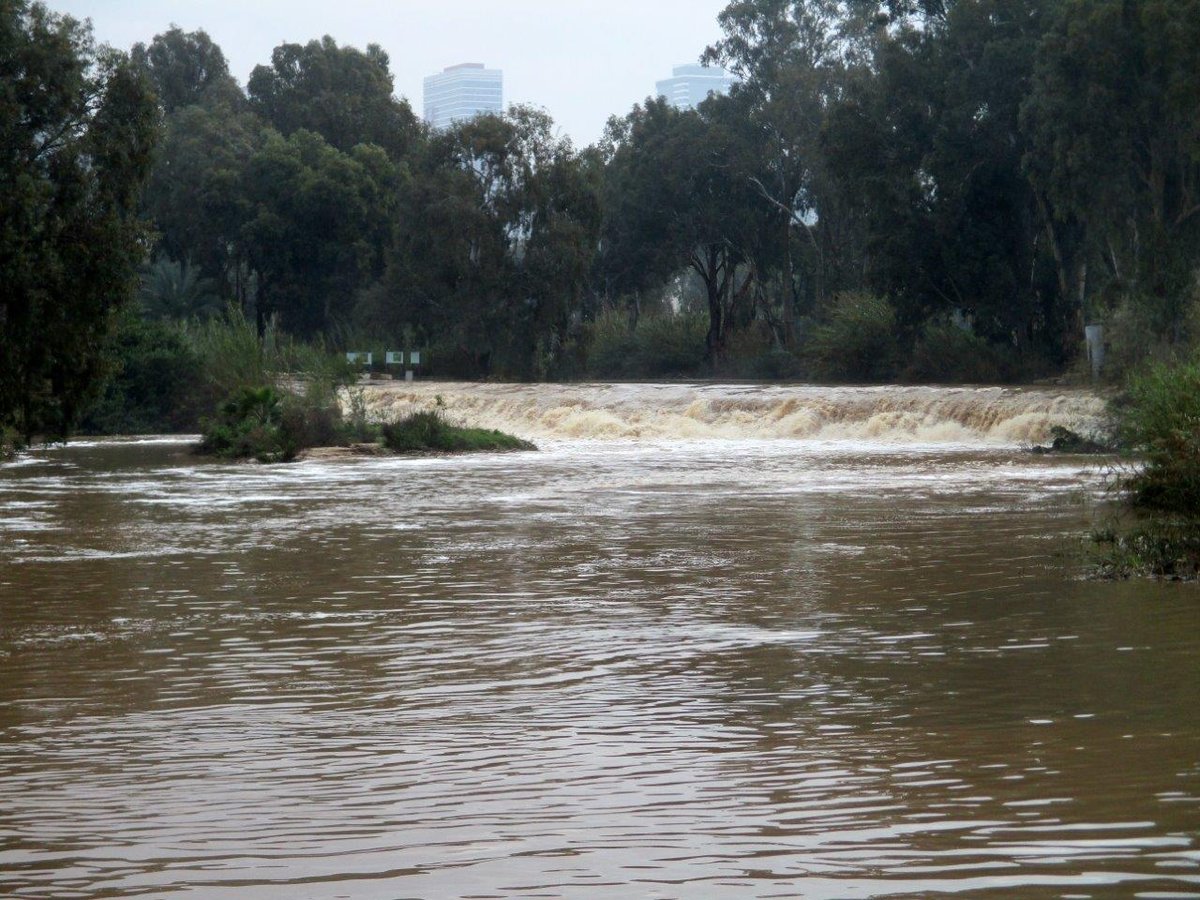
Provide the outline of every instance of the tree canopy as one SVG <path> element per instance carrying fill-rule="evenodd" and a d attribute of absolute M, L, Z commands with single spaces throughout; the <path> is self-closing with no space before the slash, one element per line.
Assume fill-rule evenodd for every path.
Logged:
<path fill-rule="evenodd" d="M 64 434 L 86 400 L 96 392 L 105 362 L 102 350 L 113 312 L 131 299 L 136 285 L 135 274 L 146 253 L 145 229 L 137 214 L 140 189 L 150 169 L 159 116 L 149 84 L 123 54 L 95 48 L 89 27 L 75 20 L 54 14 L 41 4 L 7 0 L 0 4 L 0 285 L 0 423 L 28 436 L 37 433 Z"/>
<path fill-rule="evenodd" d="M 731 0 L 717 18 L 722 35 L 701 56 L 738 76 L 734 89 L 686 110 L 652 98 L 613 118 L 597 145 L 577 150 L 543 111 L 523 106 L 434 131 L 418 124 L 407 101 L 395 96 L 390 60 L 382 48 L 341 46 L 332 38 L 279 45 L 242 90 L 210 36 L 173 27 L 124 54 L 94 47 L 88 28 L 29 0 L 0 0 L 0 326 L 0 425 L 28 432 L 64 430 L 107 367 L 105 347 L 170 346 L 169 340 L 111 342 L 110 321 L 141 281 L 142 313 L 155 328 L 228 308 L 266 333 L 384 340 L 428 347 L 440 373 L 536 379 L 594 374 L 601 357 L 626 376 L 634 358 L 645 373 L 687 371 L 848 378 L 1016 378 L 1062 371 L 1079 359 L 1084 324 L 1104 323 L 1126 364 L 1200 340 L 1200 0 Z"/>
<path fill-rule="evenodd" d="M 388 55 L 378 45 L 370 44 L 364 52 L 349 46 L 341 47 L 329 36 L 302 45 L 285 43 L 274 49 L 270 65 L 255 66 L 248 83 L 249 102 L 256 113 L 286 137 L 301 129 L 321 135 L 330 145 L 345 152 L 362 143 L 376 144 L 398 159 L 412 147 L 417 122 L 408 103 L 395 97 Z"/>

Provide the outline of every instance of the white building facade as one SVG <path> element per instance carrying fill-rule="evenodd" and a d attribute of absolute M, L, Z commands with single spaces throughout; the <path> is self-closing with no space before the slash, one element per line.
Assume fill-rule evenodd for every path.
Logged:
<path fill-rule="evenodd" d="M 501 70 L 487 68 L 482 64 L 466 63 L 446 68 L 443 72 L 424 78 L 423 119 L 435 129 L 447 128 L 456 122 L 468 120 L 480 114 L 501 114 L 503 110 L 503 74 Z"/>
<path fill-rule="evenodd" d="M 673 67 L 673 77 L 657 82 L 657 94 L 665 98 L 673 106 L 679 109 L 694 109 L 712 93 L 724 95 L 729 93 L 736 79 L 720 67 L 707 67 L 696 64 L 687 64 Z"/>

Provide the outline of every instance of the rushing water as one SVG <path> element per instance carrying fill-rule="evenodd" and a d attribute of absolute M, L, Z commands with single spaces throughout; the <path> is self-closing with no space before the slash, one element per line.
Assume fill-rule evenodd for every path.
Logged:
<path fill-rule="evenodd" d="M 463 458 L 318 460 L 277 468 L 201 463 L 179 442 L 87 443 L 38 451 L 0 470 L 0 896 L 27 897 L 668 897 L 1200 897 L 1200 597 L 1195 586 L 1095 582 L 1079 577 L 1078 539 L 1103 512 L 1103 473 L 1088 460 L 1032 457 L 1016 445 L 1058 416 L 1095 412 L 1087 398 L 925 391 L 901 403 L 868 393 L 704 388 L 518 389 L 404 388 L 371 399 L 383 407 L 430 401 L 435 390 L 482 422 L 508 414 L 544 445 L 541 453 Z M 793 399 L 794 424 L 855 439 L 732 438 L 739 416 L 763 418 Z"/>

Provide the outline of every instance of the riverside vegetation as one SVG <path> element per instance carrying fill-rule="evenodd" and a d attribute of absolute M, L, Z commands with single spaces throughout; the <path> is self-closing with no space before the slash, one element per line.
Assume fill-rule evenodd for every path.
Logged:
<path fill-rule="evenodd" d="M 349 446 L 361 453 L 383 450 L 399 454 L 495 452 L 537 449 L 532 443 L 498 431 L 456 426 L 447 421 L 440 402 L 437 409 L 415 412 L 395 422 L 371 423 L 358 407 L 349 418 L 343 415 L 338 397 L 312 381 L 300 393 L 281 393 L 273 387 L 245 388 L 222 404 L 216 418 L 205 420 L 203 437 L 197 452 L 231 460 L 254 459 L 262 463 L 292 462 L 305 450 Z"/>
<path fill-rule="evenodd" d="M 396 453 L 504 451 L 537 449 L 530 443 L 499 432 L 459 427 L 450 423 L 439 397 L 436 409 L 416 412 L 397 421 L 380 423 L 369 420 L 361 395 L 352 388 L 358 376 L 354 368 L 327 349 L 280 336 L 270 325 L 260 340 L 254 327 L 234 308 L 225 317 L 194 326 L 182 336 L 203 378 L 182 377 L 158 381 L 153 392 L 143 393 L 145 360 L 135 357 L 108 389 L 124 392 L 123 401 L 112 401 L 137 419 L 164 403 L 173 409 L 208 407 L 214 397 L 223 396 L 215 416 L 200 418 L 202 439 L 197 452 L 225 459 L 253 459 L 265 463 L 289 462 L 308 449 L 336 447 L 379 448 Z"/>
<path fill-rule="evenodd" d="M 1132 519 L 1098 530 L 1093 537 L 1102 550 L 1100 565 L 1105 574 L 1115 578 L 1148 573 L 1161 578 L 1194 579 L 1200 576 L 1200 355 L 1176 363 L 1158 362 L 1132 378 L 1126 392 L 1115 405 L 1118 439 L 1127 450 L 1137 454 L 1141 462 L 1120 479 L 1119 486 L 1127 493 Z"/>

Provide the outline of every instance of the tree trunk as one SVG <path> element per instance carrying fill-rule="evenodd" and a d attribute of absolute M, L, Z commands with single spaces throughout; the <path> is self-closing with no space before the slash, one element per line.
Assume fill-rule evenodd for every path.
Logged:
<path fill-rule="evenodd" d="M 794 343 L 795 333 L 794 315 L 795 311 L 795 269 L 791 241 L 791 219 L 785 223 L 785 274 L 786 282 L 782 297 L 783 307 L 782 316 L 783 348 L 790 351 Z"/>

